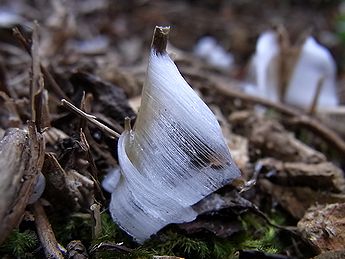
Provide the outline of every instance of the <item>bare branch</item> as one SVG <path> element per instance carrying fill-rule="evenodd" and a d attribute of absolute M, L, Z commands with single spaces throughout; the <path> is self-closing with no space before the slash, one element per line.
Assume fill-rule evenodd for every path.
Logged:
<path fill-rule="evenodd" d="M 108 127 L 100 122 L 99 122 L 95 116 L 88 114 L 78 108 L 71 103 L 64 99 L 61 100 L 62 105 L 69 109 L 69 110 L 73 112 L 84 119 L 91 123 L 97 127 L 105 133 L 110 137 L 115 138 L 119 138 L 121 134 L 118 133 Z"/>

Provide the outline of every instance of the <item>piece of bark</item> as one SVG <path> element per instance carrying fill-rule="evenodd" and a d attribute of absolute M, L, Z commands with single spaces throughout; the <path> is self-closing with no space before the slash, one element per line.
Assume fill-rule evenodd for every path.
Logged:
<path fill-rule="evenodd" d="M 15 228 L 20 222 L 32 193 L 43 164 L 44 154 L 44 145 L 42 136 L 36 131 L 34 123 L 30 121 L 28 125 L 28 130 L 14 129 L 8 130 L 4 137 L 0 142 L 0 234 L 0 244 L 4 241 L 13 228 Z"/>
<path fill-rule="evenodd" d="M 335 192 L 345 192 L 345 179 L 342 170 L 337 167 L 333 164 L 328 162 L 324 162 L 317 164 L 308 164 L 296 162 L 286 162 L 286 163 L 270 158 L 266 158 L 268 159 L 263 159 L 258 162 L 262 167 L 262 171 L 266 172 L 266 176 L 271 181 L 277 184 L 287 186 L 306 186 L 316 190 L 319 190 Z"/>
<path fill-rule="evenodd" d="M 258 116 L 248 112 L 234 113 L 230 118 L 230 121 L 234 126 L 239 125 L 245 129 L 244 134 L 248 136 L 249 140 L 249 152 L 251 160 L 254 161 L 260 158 L 267 157 L 272 157 L 285 162 L 294 162 L 317 163 L 326 161 L 325 155 L 311 148 L 295 138 L 290 132 L 286 131 L 282 125 L 276 121 L 265 118 L 258 117 Z"/>
<path fill-rule="evenodd" d="M 301 219 L 305 213 L 308 208 L 315 204 L 323 204 L 340 202 L 345 202 L 345 194 L 338 194 L 327 192 L 315 191 L 308 187 L 288 187 L 277 185 L 272 183 L 266 179 L 261 179 L 258 181 L 258 185 L 262 191 L 271 195 L 273 199 L 277 202 L 296 219 Z"/>
<path fill-rule="evenodd" d="M 306 213 L 302 219 L 298 222 L 297 227 L 304 237 L 310 241 L 319 253 L 329 251 L 345 250 L 345 202 L 340 203 L 321 205 L 316 206 L 310 208 Z"/>
<path fill-rule="evenodd" d="M 255 127 L 249 139 L 250 152 L 252 157 L 263 157 L 272 156 L 277 159 L 288 162 L 292 162 L 297 161 L 308 163 L 315 163 L 320 162 L 325 160 L 324 155 L 312 149 L 298 140 L 290 133 L 284 130 L 284 129 L 279 123 L 272 121 L 267 121 L 266 123 L 260 124 Z"/>

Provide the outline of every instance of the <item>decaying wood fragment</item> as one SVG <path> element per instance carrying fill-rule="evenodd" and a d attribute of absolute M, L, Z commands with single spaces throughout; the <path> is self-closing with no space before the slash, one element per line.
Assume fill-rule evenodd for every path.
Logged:
<path fill-rule="evenodd" d="M 273 159 L 268 158 L 258 161 L 262 167 L 262 171 L 266 172 L 267 177 L 273 182 L 280 185 L 289 186 L 307 186 L 313 189 L 318 190 L 337 192 L 345 192 L 345 179 L 342 170 L 333 164 L 328 162 L 324 162 L 316 164 L 309 164 L 297 162 L 286 162 L 286 163 Z"/>
<path fill-rule="evenodd" d="M 329 127 L 318 120 L 311 117 L 296 109 L 290 107 L 283 104 L 270 101 L 256 96 L 252 96 L 230 88 L 227 84 L 219 83 L 213 85 L 220 97 L 221 96 L 237 99 L 236 98 L 249 103 L 258 104 L 279 111 L 283 115 L 289 116 L 284 121 L 288 124 L 305 128 L 316 134 L 319 137 L 327 142 L 340 152 L 341 154 L 345 154 L 345 141 L 333 130 Z"/>
<path fill-rule="evenodd" d="M 297 226 L 305 238 L 306 238 L 311 242 L 318 252 L 334 251 L 345 250 L 345 203 L 340 203 L 321 205 L 316 206 L 309 209 L 304 216 L 298 223 Z"/>
<path fill-rule="evenodd" d="M 13 228 L 14 228 L 19 224 L 24 213 L 25 208 L 33 191 L 38 176 L 42 168 L 44 156 L 44 145 L 42 136 L 36 130 L 33 122 L 29 122 L 28 126 L 28 130 L 14 129 L 8 130 L 4 137 L 0 142 L 0 234 L 0 244 L 4 241 Z"/>
<path fill-rule="evenodd" d="M 332 193 L 325 191 L 317 191 L 313 190 L 309 187 L 290 187 L 277 185 L 272 183 L 268 180 L 264 179 L 260 179 L 258 183 L 261 190 L 271 195 L 274 201 L 276 201 L 287 211 L 296 219 L 301 219 L 309 207 L 315 204 L 341 203 L 345 203 L 345 194 L 338 194 Z"/>
<path fill-rule="evenodd" d="M 314 163 L 325 162 L 326 160 L 325 156 L 321 153 L 311 148 L 295 138 L 290 132 L 286 131 L 282 125 L 279 122 L 265 118 L 261 118 L 254 114 L 249 112 L 239 112 L 231 115 L 230 120 L 234 126 L 239 125 L 242 127 L 246 128 L 245 134 L 249 137 L 249 150 L 252 160 L 256 160 L 263 157 L 273 157 L 279 160 L 290 162 L 295 162 Z"/>

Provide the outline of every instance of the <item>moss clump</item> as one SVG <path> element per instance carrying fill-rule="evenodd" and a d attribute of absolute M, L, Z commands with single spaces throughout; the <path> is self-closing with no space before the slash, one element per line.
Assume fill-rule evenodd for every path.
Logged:
<path fill-rule="evenodd" d="M 18 231 L 20 230 L 14 230 L 7 239 L 4 244 L 1 245 L 0 250 L 0 256 L 2 253 L 2 255 L 6 254 L 17 258 L 30 258 L 34 257 L 34 251 L 38 246 L 38 240 L 37 236 L 35 232 L 30 230 L 26 230 L 23 232 Z"/>
<path fill-rule="evenodd" d="M 166 232 L 160 238 L 161 242 L 157 244 L 153 244 L 152 248 L 156 250 L 158 254 L 163 255 L 174 255 L 182 257 L 191 258 L 210 258 L 211 254 L 211 249 L 210 251 L 209 245 L 206 241 L 198 238 L 194 238 L 188 237 L 184 235 L 170 231 Z M 146 244 L 149 245 L 151 244 Z"/>
<path fill-rule="evenodd" d="M 101 233 L 96 239 L 92 240 L 91 233 L 91 218 L 85 214 L 79 214 L 71 215 L 62 222 L 54 222 L 58 227 L 55 231 L 58 241 L 65 245 L 73 239 L 79 239 L 88 248 L 94 247 L 104 242 L 109 243 L 117 244 L 121 243 L 126 247 L 133 249 L 131 252 L 120 251 L 103 251 L 99 250 L 91 256 L 95 258 L 127 258 L 131 259 L 152 258 L 153 255 L 169 255 L 187 258 L 214 258 L 218 259 L 235 258 L 235 252 L 239 250 L 258 250 L 266 253 L 270 253 L 274 254 L 282 251 L 284 246 L 279 239 L 279 231 L 275 228 L 269 225 L 261 218 L 253 214 L 249 214 L 239 217 L 243 227 L 243 231 L 227 239 L 218 237 L 209 233 L 194 235 L 190 235 L 179 231 L 173 226 L 165 228 L 160 234 L 139 246 L 113 222 L 109 214 L 102 212 L 101 217 L 102 229 Z M 283 224 L 285 220 L 283 215 L 276 212 L 270 215 L 272 221 L 278 224 Z"/>
<path fill-rule="evenodd" d="M 189 235 L 178 232 L 173 228 L 167 228 L 161 232 L 158 236 L 147 241 L 141 246 L 137 247 L 126 234 L 123 233 L 112 221 L 109 215 L 103 213 L 102 218 L 102 235 L 91 243 L 96 244 L 103 242 L 123 243 L 125 246 L 135 248 L 129 253 L 102 251 L 97 252 L 96 258 L 114 258 L 114 254 L 118 258 L 131 258 L 133 259 L 150 258 L 154 255 L 166 255 L 200 259 L 208 258 L 227 259 L 236 258 L 235 252 L 239 250 L 258 250 L 267 253 L 275 254 L 283 249 L 278 237 L 279 231 L 275 228 L 269 225 L 259 217 L 249 213 L 240 219 L 243 225 L 244 231 L 235 235 L 228 239 L 220 238 L 210 234 L 194 236 Z M 274 222 L 280 224 L 284 222 L 282 215 L 274 214 L 272 217 Z"/>

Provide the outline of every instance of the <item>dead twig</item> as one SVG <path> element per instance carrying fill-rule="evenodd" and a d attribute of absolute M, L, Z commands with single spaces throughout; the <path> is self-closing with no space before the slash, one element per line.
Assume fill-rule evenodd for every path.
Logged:
<path fill-rule="evenodd" d="M 41 133 L 42 126 L 43 112 L 44 106 L 43 102 L 44 100 L 43 93 L 44 87 L 44 83 L 40 67 L 40 60 L 38 50 L 39 52 L 38 33 L 38 24 L 35 22 L 32 34 L 31 54 L 32 60 L 32 76 L 30 88 L 31 112 L 31 118 L 35 123 L 37 131 Z"/>
<path fill-rule="evenodd" d="M 325 79 L 326 78 L 322 77 L 318 80 L 317 85 L 316 91 L 315 93 L 311 104 L 309 109 L 308 114 L 312 116 L 313 115 L 316 113 L 318 102 L 321 92 L 322 87 Z"/>
<path fill-rule="evenodd" d="M 86 113 L 91 113 L 91 106 L 93 99 L 93 95 L 90 93 L 86 94 L 84 90 L 80 106 L 80 109 Z M 86 121 L 83 119 L 81 119 L 79 124 L 79 128 L 81 129 L 85 129 L 86 127 Z"/>
<path fill-rule="evenodd" d="M 99 204 L 95 203 L 90 207 L 91 212 L 91 216 L 93 225 L 92 232 L 92 237 L 93 239 L 97 239 L 101 234 L 102 230 L 101 218 L 100 209 L 101 206 Z"/>
<path fill-rule="evenodd" d="M 99 180 L 98 179 L 98 174 L 99 174 L 93 158 L 91 154 L 89 142 L 88 144 L 86 137 L 84 133 L 81 128 L 80 133 L 80 142 L 84 147 L 84 149 L 87 154 L 86 153 L 86 158 L 89 164 L 90 174 L 90 176 L 89 176 L 93 182 L 95 191 L 97 196 L 96 197 L 101 199 L 102 202 L 106 201 L 102 191 Z"/>
<path fill-rule="evenodd" d="M 99 122 L 95 116 L 88 114 L 78 108 L 71 103 L 64 99 L 62 99 L 61 102 L 63 106 L 64 106 L 77 115 L 81 117 L 91 123 L 97 127 L 110 137 L 113 138 L 119 138 L 121 134 L 118 133 L 108 127 L 100 122 Z"/>
<path fill-rule="evenodd" d="M 59 249 L 59 245 L 56 239 L 53 231 L 47 217 L 43 207 L 40 202 L 41 201 L 37 201 L 33 206 L 33 212 L 34 214 L 37 231 L 39 238 L 44 250 L 45 256 L 48 258 L 59 258 L 63 259 L 64 257 L 60 250 Z"/>
<path fill-rule="evenodd" d="M 69 99 L 65 94 L 64 92 L 56 82 L 51 73 L 47 70 L 48 69 L 41 64 L 40 63 L 40 68 L 44 77 L 47 81 L 49 86 L 50 86 L 52 91 L 57 95 L 59 99 L 63 98 L 69 100 Z M 16 27 L 13 30 L 13 34 L 22 45 L 28 54 L 32 57 L 33 55 L 31 47 L 32 43 L 30 40 L 25 37 L 19 29 L 20 28 Z"/>

